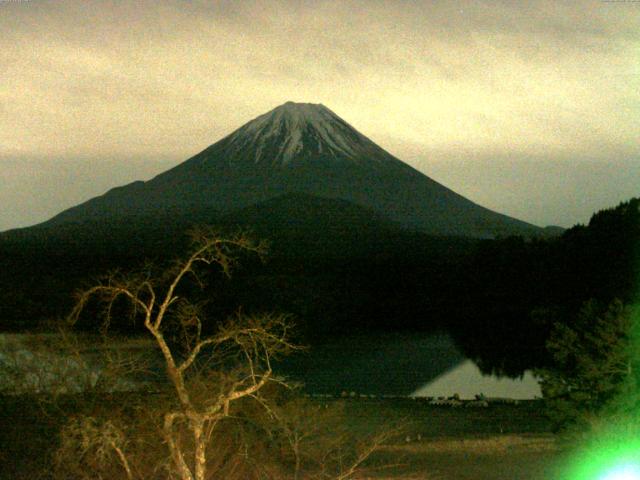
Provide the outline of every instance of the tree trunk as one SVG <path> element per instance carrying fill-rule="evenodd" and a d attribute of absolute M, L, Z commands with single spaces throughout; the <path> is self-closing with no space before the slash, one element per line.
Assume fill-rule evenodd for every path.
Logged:
<path fill-rule="evenodd" d="M 176 441 L 175 434 L 173 427 L 174 415 L 172 414 L 165 414 L 164 428 L 164 432 L 171 456 L 182 480 L 194 480 L 193 475 L 186 463 L 179 445 Z"/>
<path fill-rule="evenodd" d="M 295 461 L 295 465 L 294 480 L 298 480 L 300 475 L 301 463 L 301 461 L 298 442 L 296 441 L 294 448 Z"/>
<path fill-rule="evenodd" d="M 206 472 L 206 436 L 203 435 L 203 423 L 200 421 L 193 425 L 195 456 L 195 480 L 205 480 Z"/>

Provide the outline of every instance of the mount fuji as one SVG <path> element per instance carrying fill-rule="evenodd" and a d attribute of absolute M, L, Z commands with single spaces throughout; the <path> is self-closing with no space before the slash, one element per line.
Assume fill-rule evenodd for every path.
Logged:
<path fill-rule="evenodd" d="M 188 160 L 146 182 L 139 181 L 113 189 L 102 195 L 64 211 L 41 225 L 49 227 L 90 222 L 119 221 L 129 218 L 196 217 L 204 211 L 227 217 L 266 202 L 303 202 L 310 199 L 346 203 L 383 218 L 399 227 L 432 235 L 459 236 L 481 238 L 511 235 L 535 236 L 542 234 L 543 229 L 482 207 L 454 192 L 404 163 L 374 143 L 325 106 L 318 104 L 288 102 L 249 122 Z"/>

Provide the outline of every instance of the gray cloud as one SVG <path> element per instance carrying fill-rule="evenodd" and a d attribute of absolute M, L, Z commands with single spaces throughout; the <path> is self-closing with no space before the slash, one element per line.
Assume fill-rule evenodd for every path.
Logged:
<path fill-rule="evenodd" d="M 61 164 L 72 159 L 140 158 L 152 165 L 155 157 L 183 159 L 210 144 L 252 118 L 288 100 L 322 102 L 387 149 L 429 174 L 430 164 L 459 170 L 461 155 L 468 159 L 510 156 L 514 164 L 524 158 L 541 158 L 577 168 L 587 160 L 607 162 L 640 156 L 638 113 L 640 105 L 640 5 L 614 2 L 500 1 L 284 1 L 210 2 L 150 1 L 68 1 L 0 2 L 0 63 L 6 68 L 0 86 L 0 158 L 54 158 Z M 34 221 L 22 212 L 0 220 L 0 228 Z M 476 198 L 500 198 L 490 190 Z M 535 196 L 533 184 L 521 194 Z M 12 181 L 20 182 L 19 166 Z"/>

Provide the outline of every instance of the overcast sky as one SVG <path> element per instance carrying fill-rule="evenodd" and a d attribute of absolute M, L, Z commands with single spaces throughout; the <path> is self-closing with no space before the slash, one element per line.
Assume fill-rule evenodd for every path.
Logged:
<path fill-rule="evenodd" d="M 587 222 L 592 212 L 640 194 L 640 1 L 451 1 L 234 1 L 198 2 L 174 1 L 0 0 L 0 231 L 43 221 L 64 209 L 136 179 L 145 180 L 190 157 L 253 118 L 289 100 L 324 104 L 376 143 L 429 176 L 482 205 L 536 224 L 569 226 Z"/>

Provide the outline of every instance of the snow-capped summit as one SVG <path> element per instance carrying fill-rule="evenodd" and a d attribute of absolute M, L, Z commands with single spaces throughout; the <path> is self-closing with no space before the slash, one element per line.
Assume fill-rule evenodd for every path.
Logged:
<path fill-rule="evenodd" d="M 338 161 L 359 163 L 364 162 L 379 162 L 383 159 L 390 159 L 391 155 L 376 145 L 328 108 L 321 104 L 287 102 L 249 122 L 221 141 L 225 146 L 225 157 L 238 159 L 249 160 L 244 153 L 248 151 L 254 153 L 253 162 L 272 165 L 287 165 L 293 162 L 316 161 Z"/>

